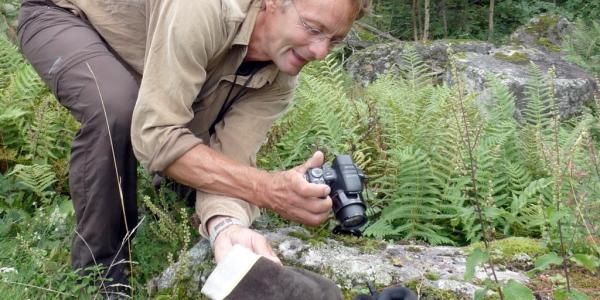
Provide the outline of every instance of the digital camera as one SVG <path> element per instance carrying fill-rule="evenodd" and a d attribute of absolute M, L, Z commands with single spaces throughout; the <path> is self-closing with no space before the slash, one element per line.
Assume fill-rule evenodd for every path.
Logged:
<path fill-rule="evenodd" d="M 333 202 L 333 211 L 339 224 L 333 231 L 337 233 L 348 233 L 356 235 L 360 235 L 359 228 L 366 223 L 366 206 L 362 198 L 362 194 L 364 183 L 366 178 L 362 170 L 356 166 L 349 155 L 337 155 L 333 161 L 331 166 L 325 165 L 321 168 L 311 168 L 306 172 L 305 177 L 308 182 L 329 185 L 331 189 L 330 196 Z"/>

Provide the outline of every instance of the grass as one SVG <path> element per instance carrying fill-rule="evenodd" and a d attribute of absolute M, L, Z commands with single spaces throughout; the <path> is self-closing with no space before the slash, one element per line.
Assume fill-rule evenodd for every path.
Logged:
<path fill-rule="evenodd" d="M 128 263 L 131 276 L 131 286 L 121 286 L 130 289 L 130 293 L 121 295 L 136 298 L 146 298 L 151 297 L 144 287 L 147 281 L 157 275 L 190 246 L 192 237 L 197 240 L 198 236 L 189 224 L 189 211 L 183 210 L 176 204 L 168 200 L 175 197 L 167 192 L 157 193 L 151 189 L 141 191 L 141 196 L 153 197 L 162 213 L 160 220 L 155 213 L 142 205 L 141 210 L 141 220 L 135 228 L 126 228 L 126 237 L 121 245 L 121 252 L 127 247 L 129 260 L 123 261 L 112 261 L 110 265 L 105 267 L 95 265 L 86 270 L 89 275 L 82 276 L 70 267 L 70 255 L 71 241 L 76 236 L 84 238 L 71 228 L 75 228 L 73 208 L 68 197 L 59 195 L 50 199 L 55 203 L 46 201 L 42 205 L 25 193 L 11 196 L 5 199 L 23 198 L 19 202 L 31 200 L 34 211 L 30 213 L 19 206 L 7 210 L 2 216 L 0 240 L 0 271 L 0 296 L 17 299 L 53 299 L 58 298 L 73 299 L 86 298 L 97 299 L 112 283 L 103 278 L 107 270 L 118 264 Z M 161 229 L 167 223 L 173 225 L 177 235 L 165 235 Z M 134 234 L 139 229 L 138 238 L 134 240 L 135 250 L 130 249 L 130 243 L 125 243 L 128 237 Z M 140 175 L 143 187 L 152 187 L 147 177 Z M 123 195 L 118 181 L 122 210 L 124 215 Z M 147 218 L 155 221 L 147 225 L 142 221 Z M 103 100 L 100 94 L 105 117 L 107 119 Z M 90 73 L 95 77 L 92 68 L 88 65 Z M 0 213 L 4 212 L 4 206 L 0 206 Z M 96 83 L 99 94 L 101 87 Z M 113 163 L 116 165 L 113 150 Z M 116 178 L 121 178 L 117 171 Z M 165 256 L 173 258 L 165 260 Z"/>
<path fill-rule="evenodd" d="M 73 233 L 69 229 L 75 227 L 74 216 L 65 214 L 55 222 L 51 222 L 51 210 L 46 207 L 38 210 L 26 225 L 19 225 L 12 230 L 11 234 L 0 236 L 0 269 L 5 268 L 11 271 L 0 271 L 0 294 L 2 299 L 50 299 L 63 298 L 67 299 L 90 298 L 98 298 L 100 290 L 92 284 L 94 279 L 93 275 L 82 277 L 70 267 L 70 250 Z M 151 214 L 145 207 L 141 207 L 142 218 L 149 220 L 141 223 L 133 241 L 132 254 L 134 265 L 134 275 L 131 279 L 131 285 L 133 289 L 133 298 L 140 299 L 151 298 L 145 287 L 148 281 L 159 274 L 171 263 L 166 257 L 172 256 L 175 261 L 178 257 L 182 249 L 181 242 L 177 239 L 169 238 L 161 235 L 158 229 L 160 221 L 155 221 L 155 215 Z M 176 202 L 165 209 L 170 217 L 176 218 L 180 211 Z M 193 240 L 199 239 L 198 235 L 190 230 Z M 103 270 L 98 269 L 95 273 L 100 274 Z M 183 220 L 176 220 L 182 225 Z"/>

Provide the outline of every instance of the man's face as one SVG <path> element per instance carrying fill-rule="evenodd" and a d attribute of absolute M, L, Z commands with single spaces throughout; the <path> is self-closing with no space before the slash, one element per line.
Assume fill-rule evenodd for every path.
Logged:
<path fill-rule="evenodd" d="M 350 29 L 356 13 L 356 9 L 352 0 L 292 0 L 286 3 L 281 1 L 273 0 L 267 2 L 266 14 L 268 13 L 265 40 L 262 51 L 276 64 L 281 71 L 291 75 L 297 75 L 305 64 L 314 60 L 322 59 L 328 54 L 332 47 L 332 42 L 339 41 L 344 38 Z"/>

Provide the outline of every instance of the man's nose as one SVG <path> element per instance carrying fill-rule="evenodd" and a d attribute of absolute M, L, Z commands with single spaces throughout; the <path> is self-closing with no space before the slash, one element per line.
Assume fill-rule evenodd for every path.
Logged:
<path fill-rule="evenodd" d="M 327 38 L 325 38 L 314 42 L 310 44 L 309 49 L 313 55 L 315 59 L 320 60 L 326 57 L 330 50 L 330 40 Z"/>

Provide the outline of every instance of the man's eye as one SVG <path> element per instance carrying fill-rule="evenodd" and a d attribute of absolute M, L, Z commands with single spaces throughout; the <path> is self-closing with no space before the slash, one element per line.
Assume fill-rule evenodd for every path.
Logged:
<path fill-rule="evenodd" d="M 313 27 L 308 27 L 308 26 L 306 27 L 308 32 L 310 33 L 308 34 L 315 35 L 320 35 L 321 33 L 321 31 Z"/>
<path fill-rule="evenodd" d="M 343 43 L 344 39 L 342 38 L 334 38 L 330 41 L 330 45 L 331 44 L 335 46 L 336 46 Z"/>

